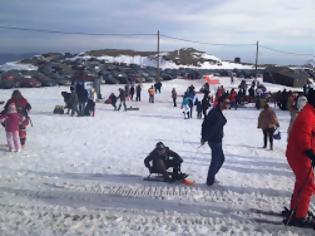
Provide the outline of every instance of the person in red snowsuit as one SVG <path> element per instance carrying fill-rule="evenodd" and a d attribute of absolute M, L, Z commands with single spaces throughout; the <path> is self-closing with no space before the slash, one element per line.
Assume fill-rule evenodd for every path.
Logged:
<path fill-rule="evenodd" d="M 2 113 L 2 114 L 6 114 L 10 105 L 10 104 L 14 103 L 16 106 L 17 112 L 24 116 L 25 118 L 21 124 L 20 123 L 19 132 L 20 140 L 22 147 L 24 147 L 26 140 L 27 132 L 26 134 L 26 129 L 27 127 L 30 123 L 30 119 L 28 115 L 28 113 L 31 109 L 31 105 L 30 104 L 27 100 L 28 99 L 24 98 L 19 90 L 14 90 L 11 97 L 7 102 Z"/>
<path fill-rule="evenodd" d="M 307 97 L 308 98 L 308 102 L 301 111 L 294 122 L 292 127 L 287 146 L 286 155 L 288 162 L 295 175 L 296 179 L 293 194 L 291 200 L 291 210 L 295 210 L 295 214 L 291 224 L 303 227 L 308 224 L 315 225 L 315 220 L 307 218 L 308 214 L 308 210 L 312 195 L 315 193 L 314 174 L 312 166 L 314 167 L 315 163 L 315 97 L 315 90 L 310 90 Z"/>

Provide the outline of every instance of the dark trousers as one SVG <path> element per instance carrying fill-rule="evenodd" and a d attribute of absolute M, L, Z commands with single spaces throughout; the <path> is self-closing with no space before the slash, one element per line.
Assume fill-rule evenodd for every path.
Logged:
<path fill-rule="evenodd" d="M 136 101 L 141 101 L 141 97 L 140 93 L 137 93 L 136 96 Z"/>
<path fill-rule="evenodd" d="M 173 97 L 173 101 L 174 107 L 177 107 L 176 98 L 177 97 Z"/>
<path fill-rule="evenodd" d="M 153 165 L 154 165 L 155 172 L 162 174 L 162 175 L 165 181 L 166 180 L 170 178 L 169 175 L 167 171 L 168 168 L 173 167 L 173 173 L 178 173 L 180 170 L 180 166 L 183 161 L 181 158 L 177 159 L 176 158 L 169 160 L 165 160 L 165 161 L 161 159 L 156 160 Z"/>
<path fill-rule="evenodd" d="M 79 115 L 84 115 L 85 103 L 87 102 L 83 101 L 79 101 L 79 110 L 78 108 L 79 112 Z"/>
<path fill-rule="evenodd" d="M 222 166 L 224 162 L 225 158 L 222 147 L 222 143 L 216 143 L 208 142 L 209 146 L 211 149 L 212 153 L 212 157 L 210 166 L 208 172 L 207 181 L 207 185 L 211 185 L 214 183 L 215 177 L 215 176 L 218 172 Z"/>
<path fill-rule="evenodd" d="M 272 151 L 273 147 L 273 136 L 275 129 L 273 128 L 266 128 L 268 129 L 263 129 L 264 141 L 264 148 L 268 147 L 267 146 L 267 140 L 269 139 L 270 144 L 270 148 Z"/>

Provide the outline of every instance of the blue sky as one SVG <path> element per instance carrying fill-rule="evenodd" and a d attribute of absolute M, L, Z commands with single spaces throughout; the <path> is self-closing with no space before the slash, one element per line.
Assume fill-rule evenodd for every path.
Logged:
<path fill-rule="evenodd" d="M 200 0 L 196 1 L 186 0 L 56 0 L 29 0 L 25 1 L 15 0 L 1 0 L 0 7 L 0 25 L 34 28 L 72 32 L 107 33 L 138 33 L 155 34 L 159 29 L 162 34 L 185 39 L 210 43 L 243 44 L 255 44 L 257 40 L 262 45 L 280 50 L 306 54 L 315 54 L 315 39 L 315 0 L 257 0 L 253 1 L 243 0 Z M 115 37 L 49 34 L 0 29 L 1 42 L 0 47 L 0 53 L 15 53 L 61 51 L 79 52 L 92 49 L 113 48 L 118 48 L 140 50 L 156 50 L 156 36 L 128 37 Z M 191 47 L 208 52 L 224 59 L 232 59 L 237 56 L 241 57 L 243 61 L 254 62 L 255 56 L 255 46 L 242 46 L 226 47 L 184 42 L 161 37 L 161 49 L 166 51 L 186 47 Z M 260 48 L 259 59 L 260 63 L 303 63 L 313 56 L 296 56 L 283 54 Z"/>

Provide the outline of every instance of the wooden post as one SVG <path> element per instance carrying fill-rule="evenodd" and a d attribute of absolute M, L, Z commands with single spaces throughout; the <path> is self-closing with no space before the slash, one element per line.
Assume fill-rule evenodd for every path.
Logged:
<path fill-rule="evenodd" d="M 259 47 L 259 43 L 257 40 L 256 45 L 256 52 L 255 67 L 255 84 L 257 84 L 257 80 L 258 66 L 258 57 Z"/>
<path fill-rule="evenodd" d="M 157 36 L 157 70 L 156 81 L 158 82 L 160 79 L 160 70 L 159 66 L 160 54 L 160 34 L 158 29 Z"/>

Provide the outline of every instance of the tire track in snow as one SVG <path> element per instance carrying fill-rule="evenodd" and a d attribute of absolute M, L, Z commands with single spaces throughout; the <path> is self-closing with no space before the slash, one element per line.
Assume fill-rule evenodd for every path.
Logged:
<path fill-rule="evenodd" d="M 171 213 L 167 212 L 160 213 L 144 212 L 133 210 L 128 211 L 114 210 L 101 210 L 73 209 L 59 207 L 39 206 L 24 206 L 16 204 L 6 205 L 0 203 L 0 211 L 5 214 L 0 215 L 0 228 L 5 229 L 9 232 L 18 232 L 16 223 L 24 223 L 24 230 L 28 230 L 28 234 L 36 232 L 38 224 L 42 227 L 37 229 L 40 230 L 49 226 L 50 232 L 59 233 L 86 233 L 87 228 L 92 228 L 97 232 L 104 232 L 105 228 L 110 228 L 111 232 L 122 232 L 119 230 L 128 228 L 129 232 L 138 233 L 152 232 L 159 235 L 164 232 L 171 232 L 173 227 L 179 227 L 185 229 L 189 226 L 190 230 L 189 235 L 193 234 L 212 233 L 216 232 L 220 234 L 230 235 L 234 233 L 228 229 L 233 226 L 235 235 L 235 229 L 244 234 L 247 231 L 252 232 L 251 228 L 255 228 L 265 234 L 269 234 L 275 230 L 279 231 L 283 230 L 283 226 L 276 226 L 271 229 L 265 229 L 257 224 L 249 227 L 250 220 L 239 217 L 215 216 L 215 214 L 211 216 L 203 216 L 192 214 Z M 6 216 L 10 216 L 11 222 L 6 222 Z"/>

